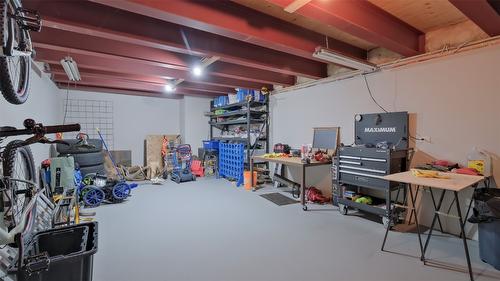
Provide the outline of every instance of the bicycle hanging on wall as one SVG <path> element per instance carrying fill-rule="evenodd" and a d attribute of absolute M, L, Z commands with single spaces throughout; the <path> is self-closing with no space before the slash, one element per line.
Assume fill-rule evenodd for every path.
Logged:
<path fill-rule="evenodd" d="M 0 89 L 4 97 L 9 103 L 16 104 L 23 104 L 27 99 L 29 95 L 29 77 L 31 63 L 31 59 L 35 54 L 29 31 L 39 32 L 41 29 L 41 19 L 39 14 L 35 11 L 22 8 L 20 0 L 0 0 L 0 24 L 1 28 L 0 41 L 2 47 L 0 50 Z"/>

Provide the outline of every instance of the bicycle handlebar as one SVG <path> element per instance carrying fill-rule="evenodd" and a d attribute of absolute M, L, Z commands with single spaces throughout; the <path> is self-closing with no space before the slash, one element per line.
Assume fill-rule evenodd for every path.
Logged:
<path fill-rule="evenodd" d="M 35 123 L 35 121 L 31 119 L 26 119 L 24 122 L 25 129 L 7 128 L 0 129 L 0 137 L 6 137 L 24 135 L 43 135 L 48 134 L 69 132 L 78 131 L 81 129 L 80 124 L 57 125 L 53 126 L 44 126 L 40 123 Z"/>
<path fill-rule="evenodd" d="M 63 125 L 49 126 L 45 126 L 45 133 L 47 134 L 60 133 L 67 132 L 80 131 L 81 127 L 80 124 L 69 124 L 67 125 Z"/>

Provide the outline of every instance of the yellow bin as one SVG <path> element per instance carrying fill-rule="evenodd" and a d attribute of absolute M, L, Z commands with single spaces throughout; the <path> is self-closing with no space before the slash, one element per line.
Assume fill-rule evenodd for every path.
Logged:
<path fill-rule="evenodd" d="M 248 190 L 252 189 L 251 183 L 250 172 L 251 171 L 244 171 L 244 186 L 246 190 Z M 253 173 L 253 178 L 254 186 L 256 186 L 257 182 L 257 173 L 255 170 Z"/>

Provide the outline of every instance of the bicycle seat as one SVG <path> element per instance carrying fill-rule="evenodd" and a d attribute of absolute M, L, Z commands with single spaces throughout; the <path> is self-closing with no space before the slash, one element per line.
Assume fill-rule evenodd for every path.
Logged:
<path fill-rule="evenodd" d="M 0 128 L 0 132 L 6 131 L 10 131 L 15 130 L 17 129 L 15 127 L 7 126 L 1 126 Z"/>

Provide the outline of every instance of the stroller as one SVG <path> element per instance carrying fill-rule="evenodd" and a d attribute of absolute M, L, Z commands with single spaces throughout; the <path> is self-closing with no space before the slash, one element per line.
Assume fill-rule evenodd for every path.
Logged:
<path fill-rule="evenodd" d="M 171 180 L 177 183 L 192 181 L 196 181 L 196 177 L 191 171 L 191 165 L 193 160 L 191 148 L 190 144 L 181 144 L 173 149 L 173 169 L 171 173 Z"/>

